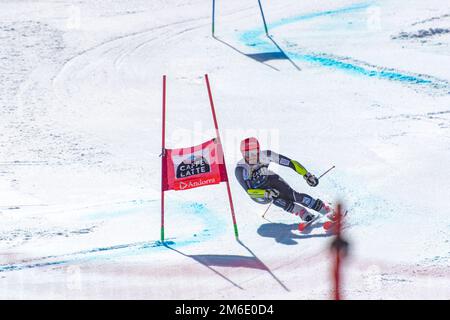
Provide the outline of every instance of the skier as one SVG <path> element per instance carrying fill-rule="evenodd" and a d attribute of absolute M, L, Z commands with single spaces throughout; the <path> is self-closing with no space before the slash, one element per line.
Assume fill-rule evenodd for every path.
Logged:
<path fill-rule="evenodd" d="M 330 220 L 334 219 L 333 211 L 330 206 L 326 204 L 320 199 L 315 199 L 308 195 L 294 190 L 278 175 L 268 169 L 270 162 L 276 163 L 280 165 L 292 168 L 305 179 L 309 186 L 314 187 L 318 185 L 319 181 L 314 175 L 309 172 L 298 162 L 269 150 L 260 151 L 260 146 L 258 140 L 253 137 L 242 140 L 240 148 L 244 158 L 237 163 L 235 170 L 236 178 L 252 199 L 258 203 L 265 204 L 272 202 L 277 206 L 287 211 L 300 217 L 303 221 L 308 222 L 317 216 L 306 209 L 311 209 L 323 215 L 327 215 Z"/>

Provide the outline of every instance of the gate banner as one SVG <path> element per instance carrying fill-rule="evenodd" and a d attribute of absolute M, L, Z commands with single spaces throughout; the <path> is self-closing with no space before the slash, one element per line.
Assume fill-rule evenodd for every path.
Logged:
<path fill-rule="evenodd" d="M 162 170 L 165 170 L 163 185 L 163 190 L 185 190 L 213 184 L 217 184 L 223 181 L 227 181 L 227 177 L 226 172 L 223 166 L 223 152 L 220 144 L 214 138 L 199 145 L 187 148 L 173 149 L 166 149 L 165 154 L 166 160 Z"/>

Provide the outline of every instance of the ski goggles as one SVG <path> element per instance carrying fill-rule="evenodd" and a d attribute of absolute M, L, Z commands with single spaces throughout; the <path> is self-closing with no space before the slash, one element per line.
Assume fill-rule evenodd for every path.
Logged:
<path fill-rule="evenodd" d="M 259 152 L 259 150 L 255 149 L 249 149 L 251 150 L 246 150 L 244 151 L 244 155 L 247 157 L 253 157 L 258 156 Z"/>

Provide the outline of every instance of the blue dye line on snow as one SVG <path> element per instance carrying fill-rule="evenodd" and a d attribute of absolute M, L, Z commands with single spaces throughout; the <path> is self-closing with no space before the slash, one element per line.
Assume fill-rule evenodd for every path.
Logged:
<path fill-rule="evenodd" d="M 404 74 L 399 73 L 394 71 L 384 70 L 369 69 L 364 67 L 330 58 L 309 54 L 289 53 L 289 56 L 297 59 L 319 64 L 326 67 L 331 67 L 343 70 L 370 77 L 374 77 L 378 78 L 412 83 L 417 84 L 430 84 L 433 82 L 431 80 L 422 78 L 416 76 Z"/>
<path fill-rule="evenodd" d="M 183 214 L 194 215 L 200 217 L 208 227 L 204 229 L 199 233 L 192 236 L 186 239 L 169 238 L 163 243 L 159 241 L 140 242 L 93 248 L 72 253 L 57 255 L 51 255 L 34 259 L 26 260 L 13 264 L 0 265 L 0 273 L 5 272 L 17 271 L 42 267 L 46 267 L 59 266 L 68 264 L 107 260 L 129 256 L 138 255 L 160 249 L 164 249 L 166 245 L 186 246 L 195 243 L 203 242 L 210 239 L 214 236 L 220 235 L 224 232 L 222 219 L 208 210 L 204 204 L 194 202 L 182 204 L 180 208 Z M 126 212 L 134 211 L 127 208 Z"/>
<path fill-rule="evenodd" d="M 323 16 L 327 16 L 345 13 L 369 8 L 373 3 L 362 3 L 343 8 L 312 13 L 304 14 L 289 18 L 284 18 L 276 22 L 268 24 L 269 30 L 282 26 L 298 22 L 303 20 L 307 20 Z M 240 35 L 240 40 L 246 44 L 247 46 L 256 47 L 267 45 L 271 48 L 275 47 L 270 41 L 264 40 L 260 37 L 265 36 L 265 32 L 259 27 L 245 32 Z"/>
<path fill-rule="evenodd" d="M 429 79 L 424 78 L 412 75 L 404 74 L 387 69 L 379 70 L 365 66 L 361 66 L 346 62 L 341 61 L 335 58 L 331 58 L 321 55 L 307 54 L 303 54 L 296 52 L 287 51 L 286 54 L 292 59 L 301 60 L 327 67 L 338 69 L 357 74 L 366 76 L 405 82 L 416 84 L 438 84 Z M 369 8 L 374 3 L 362 3 L 347 7 L 333 10 L 304 14 L 289 18 L 284 18 L 279 21 L 269 24 L 269 30 L 275 28 L 293 23 L 318 17 L 348 13 Z M 262 53 L 279 49 L 270 41 L 266 39 L 264 30 L 259 27 L 255 29 L 244 32 L 240 36 L 240 41 L 250 47 L 257 48 Z"/>

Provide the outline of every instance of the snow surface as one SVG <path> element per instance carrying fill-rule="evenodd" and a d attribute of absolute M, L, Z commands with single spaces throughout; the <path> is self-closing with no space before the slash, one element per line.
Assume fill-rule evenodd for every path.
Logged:
<path fill-rule="evenodd" d="M 323 178 L 317 188 L 309 188 L 300 176 L 288 168 L 273 168 L 297 190 L 328 201 L 342 200 L 350 211 L 346 233 L 352 249 L 345 263 L 343 296 L 348 299 L 450 299 L 450 169 L 450 13 L 445 1 L 349 1 L 262 1 L 272 37 L 264 34 L 257 1 L 217 0 L 216 38 L 211 37 L 211 0 L 107 0 L 97 1 L 53 1 L 1 1 L 0 12 L 0 299 L 58 299 L 330 299 L 330 237 L 317 228 L 307 235 L 296 232 L 296 218 L 272 206 L 265 219 L 260 217 L 266 208 L 250 200 L 233 177 L 234 164 L 239 160 L 238 142 L 244 137 L 256 135 L 264 146 L 297 160 L 317 175 L 336 164 L 336 168 Z M 167 247 L 160 244 L 160 159 L 162 74 L 168 75 L 167 148 L 195 145 L 214 136 L 204 77 L 207 72 L 210 78 L 228 166 L 241 242 L 235 242 L 224 184 L 178 192 L 166 192 L 166 225 Z"/>

